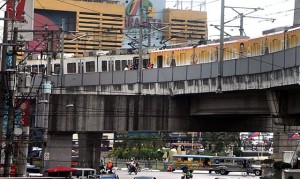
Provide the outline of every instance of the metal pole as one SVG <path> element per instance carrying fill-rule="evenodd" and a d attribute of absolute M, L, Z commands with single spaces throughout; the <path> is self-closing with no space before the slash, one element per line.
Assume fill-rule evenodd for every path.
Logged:
<path fill-rule="evenodd" d="M 141 88 L 142 76 L 143 60 L 143 50 L 142 52 L 143 48 L 143 0 L 141 0 L 140 3 L 140 9 L 139 14 L 140 18 L 139 35 L 139 54 L 138 75 L 138 80 L 139 86 L 138 93 L 141 93 Z"/>
<path fill-rule="evenodd" d="M 61 51 L 60 66 L 60 84 L 62 90 L 63 81 L 64 67 L 63 61 L 64 57 L 64 29 L 65 19 L 62 19 L 62 23 L 61 28 L 62 32 L 61 33 Z"/>
<path fill-rule="evenodd" d="M 50 107 L 49 104 L 51 88 L 51 63 L 54 45 L 54 33 L 53 31 L 49 32 L 51 33 L 50 50 L 50 55 L 48 52 L 47 57 L 47 63 L 46 74 L 46 78 L 44 81 L 43 89 L 44 103 L 43 102 L 44 108 L 43 116 L 44 120 L 44 132 L 43 139 L 44 143 L 43 150 L 43 171 L 48 165 L 47 160 L 49 160 L 45 157 L 45 153 L 49 153 L 48 150 L 47 146 L 48 138 L 48 134 L 49 108 Z"/>
<path fill-rule="evenodd" d="M 8 95 L 9 106 L 8 115 L 8 119 L 6 137 L 5 155 L 4 168 L 4 177 L 9 177 L 10 175 L 10 169 L 12 162 L 13 143 L 14 139 L 13 130 L 14 132 L 14 125 L 15 109 L 15 105 L 16 85 L 16 77 L 15 79 L 16 71 L 16 66 L 17 52 L 17 48 L 16 43 L 17 45 L 18 32 L 18 28 L 14 28 L 13 33 L 13 42 L 12 61 L 12 69 L 7 70 L 8 77 L 5 78 L 9 78 L 8 81 L 9 86 L 6 95 Z"/>
<path fill-rule="evenodd" d="M 3 44 L 5 45 L 2 45 L 2 54 L 1 71 L 1 81 L 0 79 L 1 87 L 1 99 L 5 99 L 5 79 L 6 63 L 7 59 L 6 61 L 7 55 L 6 57 L 7 49 L 7 45 L 6 47 L 8 36 L 8 11 L 5 11 L 4 29 L 3 30 Z M 0 123 L 0 142 L 1 140 L 0 152 L 2 152 L 3 136 L 3 120 Z M 1 116 L 2 116 L 4 116 L 4 112 L 3 108 L 4 103 L 2 102 L 1 106 L 3 107 L 1 108 L 0 107 L 1 112 Z M 0 156 L 0 163 L 2 163 L 1 160 L 2 162 L 1 154 Z M 2 119 L 4 118 L 2 117 Z"/>
<path fill-rule="evenodd" d="M 221 93 L 222 91 L 221 77 L 222 75 L 222 68 L 223 64 L 222 66 L 224 55 L 224 14 L 225 0 L 221 0 L 221 15 L 220 32 L 220 56 L 218 64 L 218 70 L 219 68 L 218 77 L 218 82 L 217 93 Z"/>
<path fill-rule="evenodd" d="M 239 15 L 241 16 L 240 19 L 240 27 L 239 32 L 240 30 L 240 36 L 243 36 L 244 32 L 243 23 L 244 14 L 242 13 Z"/>

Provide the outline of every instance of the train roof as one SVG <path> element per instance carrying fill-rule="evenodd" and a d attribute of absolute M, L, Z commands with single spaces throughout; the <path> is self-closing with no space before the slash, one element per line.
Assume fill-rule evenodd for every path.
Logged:
<path fill-rule="evenodd" d="M 180 157 L 195 158 L 203 158 L 218 159 L 233 160 L 237 160 L 235 161 L 240 160 L 238 161 L 243 160 L 256 160 L 252 157 L 242 157 L 226 156 L 217 156 L 201 155 L 173 155 L 173 157 Z"/>
<path fill-rule="evenodd" d="M 181 157 L 196 158 L 213 158 L 216 156 L 202 155 L 183 155 L 175 154 L 177 155 L 173 155 L 173 157 Z"/>

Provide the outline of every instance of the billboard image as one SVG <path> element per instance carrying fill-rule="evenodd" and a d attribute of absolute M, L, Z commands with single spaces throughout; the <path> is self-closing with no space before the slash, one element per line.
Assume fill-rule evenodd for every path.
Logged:
<path fill-rule="evenodd" d="M 123 48 L 139 48 L 138 44 L 139 36 L 140 24 L 142 25 L 143 35 L 143 47 L 149 46 L 153 47 L 154 46 L 160 46 L 160 41 L 164 33 L 160 31 L 163 27 L 163 13 L 165 6 L 165 0 L 123 0 L 120 2 L 126 6 L 126 14 L 125 35 L 124 44 Z M 142 20 L 140 14 L 141 10 L 140 9 L 142 6 Z"/>

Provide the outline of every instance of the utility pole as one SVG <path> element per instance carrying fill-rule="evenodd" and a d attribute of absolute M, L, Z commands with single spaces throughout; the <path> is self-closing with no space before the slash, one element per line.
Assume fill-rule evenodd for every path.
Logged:
<path fill-rule="evenodd" d="M 61 30 L 61 38 L 60 36 L 61 43 L 61 47 L 60 45 L 61 49 L 60 48 L 61 52 L 60 65 L 60 85 L 62 90 L 63 80 L 64 66 L 63 62 L 64 56 L 64 31 L 65 19 L 62 19 Z"/>
<path fill-rule="evenodd" d="M 139 86 L 138 93 L 141 94 L 142 90 L 142 86 L 141 84 L 142 80 L 142 76 L 143 60 L 143 50 L 142 52 L 143 48 L 143 0 L 140 1 L 140 5 L 139 10 L 140 8 L 139 14 L 140 18 L 139 35 L 139 53 L 138 76 L 138 80 Z"/>
<path fill-rule="evenodd" d="M 49 152 L 47 147 L 48 137 L 48 126 L 49 118 L 48 120 L 49 114 L 49 103 L 51 91 L 51 62 L 53 54 L 54 44 L 54 32 L 52 31 L 47 33 L 51 33 L 50 40 L 50 44 L 49 48 L 51 49 L 47 49 L 47 62 L 46 73 L 46 77 L 43 78 L 42 93 L 42 97 L 43 99 L 41 100 L 43 107 L 43 126 L 44 130 L 43 137 L 43 147 L 42 152 L 43 162 L 43 166 L 42 170 L 44 170 L 48 165 L 47 161 L 48 163 L 49 158 L 45 156 L 49 156 Z"/>
<path fill-rule="evenodd" d="M 1 72 L 1 90 L 0 95 L 1 93 L 1 99 L 3 99 L 1 106 L 2 106 L 1 116 L 4 116 L 4 109 L 5 91 L 5 78 L 6 64 L 6 60 L 7 56 L 6 55 L 7 51 L 8 35 L 8 11 L 5 11 L 4 27 L 3 32 L 2 52 Z M 2 149 L 3 137 L 3 119 L 1 123 L 0 121 L 0 137 L 1 145 L 0 147 L 2 153 Z M 0 154 L 0 163 L 2 163 L 2 158 Z"/>
<path fill-rule="evenodd" d="M 13 143 L 14 139 L 13 131 L 14 131 L 15 104 L 16 88 L 16 69 L 17 49 L 18 28 L 14 28 L 13 31 L 13 39 L 12 43 L 13 47 L 12 52 L 12 61 L 11 63 L 12 65 L 11 69 L 7 69 L 6 72 L 6 80 L 8 80 L 8 84 L 9 84 L 7 93 L 6 94 L 8 98 L 8 102 L 9 106 L 8 115 L 7 129 L 6 136 L 5 151 L 4 172 L 4 177 L 9 177 L 10 175 L 10 169 L 12 162 Z"/>
<path fill-rule="evenodd" d="M 224 8 L 225 0 L 221 0 L 221 15 L 220 30 L 221 28 L 220 33 L 220 57 L 218 63 L 218 82 L 217 91 L 215 92 L 220 93 L 222 92 L 222 84 L 221 79 L 223 71 L 223 65 L 224 49 Z"/>

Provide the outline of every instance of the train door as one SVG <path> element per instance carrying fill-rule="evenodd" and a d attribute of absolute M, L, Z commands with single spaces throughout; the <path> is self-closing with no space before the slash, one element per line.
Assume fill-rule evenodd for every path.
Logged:
<path fill-rule="evenodd" d="M 57 75 L 58 74 L 60 74 L 60 64 L 54 64 L 53 67 L 54 71 L 53 69 L 53 73 Z"/>
<path fill-rule="evenodd" d="M 185 53 L 181 53 L 180 55 L 180 59 L 178 63 L 176 64 L 180 66 L 181 65 L 188 65 L 184 63 L 186 59 L 186 54 Z"/>
<path fill-rule="evenodd" d="M 101 71 L 103 72 L 108 71 L 108 62 L 106 60 L 102 60 L 104 61 L 101 61 Z"/>
<path fill-rule="evenodd" d="M 160 55 L 158 56 L 157 57 L 157 68 L 162 68 L 163 66 L 163 57 L 164 56 Z"/>
<path fill-rule="evenodd" d="M 108 65 L 109 69 L 107 70 L 112 71 L 114 71 L 114 67 L 115 69 L 114 64 L 114 57 L 109 57 Z"/>
<path fill-rule="evenodd" d="M 129 67 L 129 62 L 128 64 L 127 60 L 122 60 L 121 63 L 121 70 L 123 70 L 126 66 L 127 64 Z"/>
<path fill-rule="evenodd" d="M 121 71 L 122 69 L 121 60 L 114 60 L 115 64 L 115 71 Z"/>
<path fill-rule="evenodd" d="M 84 64 L 81 59 L 80 61 L 79 59 L 78 65 L 78 69 L 77 73 L 84 73 Z"/>
<path fill-rule="evenodd" d="M 261 53 L 260 48 L 260 47 L 258 43 L 254 43 L 251 50 L 252 53 L 251 56 L 256 56 L 260 55 L 260 51 Z"/>

